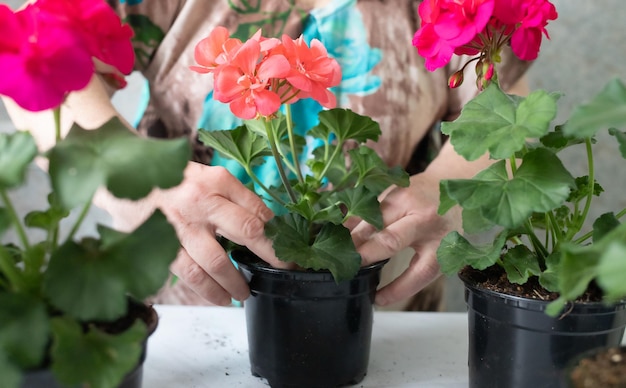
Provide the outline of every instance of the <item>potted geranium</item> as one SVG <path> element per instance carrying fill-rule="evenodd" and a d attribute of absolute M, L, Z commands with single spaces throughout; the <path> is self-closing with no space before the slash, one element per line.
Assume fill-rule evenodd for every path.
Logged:
<path fill-rule="evenodd" d="M 554 6 L 547 0 L 487 1 L 424 1 L 419 8 L 422 24 L 413 41 L 431 71 L 447 63 L 452 53 L 475 55 L 468 63 L 474 64 L 481 93 L 466 105 L 457 120 L 442 125 L 457 153 L 471 161 L 487 153 L 494 163 L 471 179 L 441 181 L 440 214 L 459 204 L 463 211 L 463 227 L 466 234 L 484 233 L 493 240 L 487 243 L 472 242 L 458 232 L 452 232 L 443 239 L 437 253 L 442 272 L 450 275 L 459 273 L 466 286 L 466 299 L 469 309 L 469 351 L 470 387 L 504 386 L 511 387 L 556 386 L 568 361 L 577 354 L 598 346 L 620 344 L 626 322 L 626 305 L 606 287 L 617 284 L 615 276 L 623 276 L 626 227 L 618 221 L 626 211 L 607 212 L 594 222 L 592 231 L 582 230 L 594 197 L 603 191 L 594 174 L 592 145 L 597 131 L 609 130 L 624 156 L 626 90 L 621 80 L 613 80 L 587 104 L 578 108 L 565 124 L 553 126 L 559 94 L 536 90 L 524 98 L 505 94 L 498 85 L 497 68 L 502 48 L 507 45 L 522 60 L 535 60 L 548 22 L 558 17 Z M 577 147 L 589 168 L 587 176 L 574 177 L 559 159 L 558 152 Z M 450 86 L 455 87 L 463 82 L 464 67 L 450 78 Z"/>
<path fill-rule="evenodd" d="M 249 281 L 252 296 L 245 302 L 252 373 L 266 378 L 272 386 L 335 386 L 359 382 L 366 375 L 372 326 L 373 303 L 382 263 L 363 268 L 348 228 L 344 224 L 350 217 L 357 217 L 379 228 L 384 227 L 377 197 L 391 185 L 408 186 L 408 175 L 400 168 L 389 168 L 373 150 L 364 145 L 365 141 L 378 139 L 381 130 L 375 121 L 346 109 L 335 108 L 336 98 L 329 89 L 341 82 L 341 70 L 335 59 L 330 58 L 321 42 L 314 39 L 309 45 L 301 38 L 264 38 L 260 31 L 245 42 L 231 37 L 225 28 L 217 27 L 196 46 L 194 70 L 212 74 L 215 100 L 228 104 L 233 114 L 241 120 L 241 125 L 232 129 L 199 132 L 200 139 L 223 156 L 237 161 L 248 174 L 261 196 L 275 209 L 276 215 L 265 227 L 266 236 L 272 240 L 277 257 L 293 266 L 293 270 L 270 268 L 242 247 L 231 247 L 232 255 Z M 319 143 L 310 156 L 302 153 L 305 137 L 297 134 L 293 126 L 291 105 L 299 99 L 314 99 L 326 108 L 319 113 L 319 124 L 306 134 Z M 282 181 L 282 187 L 267 187 L 254 173 L 259 165 L 271 166 Z M 344 147 L 350 141 L 361 145 L 346 153 Z"/>
<path fill-rule="evenodd" d="M 175 258 L 179 245 L 175 231 L 158 209 L 148 220 L 131 233 L 123 233 L 102 225 L 98 225 L 96 235 L 76 237 L 97 188 L 104 187 L 117 197 L 135 200 L 144 197 L 155 187 L 170 188 L 182 181 L 182 172 L 191 153 L 187 140 L 155 140 L 142 138 L 131 132 L 116 118 L 96 129 L 86 130 L 76 125 L 61 139 L 61 107 L 68 94 L 86 87 L 95 73 L 94 58 L 127 74 L 132 70 L 134 58 L 131 43 L 132 30 L 120 20 L 105 1 L 38 0 L 17 11 L 0 4 L 0 94 L 10 103 L 32 112 L 49 112 L 56 130 L 54 147 L 39 151 L 32 133 L 21 130 L 0 134 L 0 237 L 5 237 L 0 245 L 0 383 L 4 387 L 54 387 L 58 386 L 135 387 L 140 385 L 147 337 L 156 327 L 156 312 L 140 300 L 155 293 L 167 279 L 170 262 Z M 18 214 L 11 200 L 11 192 L 24 184 L 28 168 L 36 159 L 47 165 L 50 188 L 47 207 L 24 215 Z M 43 230 L 43 239 L 33 239 L 32 229 Z M 7 241 L 6 235 L 10 230 L 17 236 L 16 241 Z M 115 72 L 111 79 L 120 79 Z"/>

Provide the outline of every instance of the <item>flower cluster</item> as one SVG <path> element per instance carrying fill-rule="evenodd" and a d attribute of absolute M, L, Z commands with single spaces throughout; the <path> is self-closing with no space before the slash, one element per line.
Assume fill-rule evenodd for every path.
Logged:
<path fill-rule="evenodd" d="M 285 35 L 281 39 L 263 37 L 260 30 L 250 39 L 243 44 L 239 39 L 230 37 L 227 28 L 218 27 L 196 45 L 195 58 L 199 66 L 191 66 L 192 70 L 202 73 L 212 73 L 214 78 L 214 96 L 218 101 L 229 104 L 233 114 L 242 119 L 250 119 L 260 116 L 269 117 L 276 113 L 283 104 L 295 102 L 299 99 L 312 98 L 328 109 L 336 106 L 336 97 L 327 88 L 337 86 L 341 80 L 341 70 L 336 60 L 329 57 L 326 48 L 317 40 L 313 40 L 309 47 L 301 37 L 295 40 Z"/>
<path fill-rule="evenodd" d="M 120 19 L 106 2 L 86 0 L 40 0 L 15 12 L 5 5 L 0 3 L 0 71 L 3 75 L 0 80 L 0 94 L 12 97 L 19 106 L 30 111 L 40 111 L 60 106 L 68 92 L 82 89 L 87 85 L 95 70 L 93 58 L 113 67 L 123 74 L 128 74 L 133 70 L 134 54 L 130 39 L 133 34 L 131 27 L 121 23 Z"/>
<path fill-rule="evenodd" d="M 482 0 L 468 1 L 446 0 L 426 0 L 419 5 L 419 12 L 422 22 L 420 29 L 414 35 L 413 44 L 424 58 L 426 68 L 431 71 L 444 66 L 449 62 L 453 54 L 462 55 L 475 55 L 480 53 L 476 67 L 480 86 L 484 87 L 493 75 L 494 62 L 498 62 L 501 48 L 506 44 L 510 44 L 513 53 L 522 60 L 533 60 L 537 58 L 543 35 L 549 36 L 546 29 L 549 20 L 557 19 L 556 7 L 547 0 Z M 449 81 L 450 87 L 457 87 L 462 83 L 462 70 L 453 75 Z"/>

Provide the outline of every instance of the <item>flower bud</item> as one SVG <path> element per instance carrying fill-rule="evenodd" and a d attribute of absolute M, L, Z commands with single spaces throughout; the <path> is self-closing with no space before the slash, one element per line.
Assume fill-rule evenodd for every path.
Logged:
<path fill-rule="evenodd" d="M 449 77 L 448 82 L 449 87 L 453 89 L 458 87 L 463 83 L 464 77 L 463 70 L 459 70 Z"/>
<path fill-rule="evenodd" d="M 483 64 L 483 69 L 486 64 L 487 66 L 483 73 L 484 75 L 484 79 L 488 81 L 492 79 L 494 72 L 494 67 L 493 63 L 487 63 Z"/>

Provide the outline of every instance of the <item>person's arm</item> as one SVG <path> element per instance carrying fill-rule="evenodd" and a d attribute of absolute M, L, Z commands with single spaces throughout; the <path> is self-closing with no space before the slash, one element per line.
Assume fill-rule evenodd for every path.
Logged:
<path fill-rule="evenodd" d="M 376 303 L 384 306 L 407 298 L 417 293 L 441 275 L 436 255 L 441 239 L 451 231 L 462 229 L 461 209 L 457 206 L 441 217 L 437 212 L 439 205 L 439 181 L 446 179 L 458 179 L 471 178 L 492 163 L 486 154 L 476 161 L 469 162 L 455 152 L 449 141 L 443 145 L 440 152 L 424 171 L 411 177 L 409 187 L 391 189 L 382 200 L 381 207 L 385 228 L 379 232 L 363 222 L 354 228 L 352 234 L 365 265 L 391 257 L 409 246 L 415 251 L 408 268 L 397 278 L 377 292 Z M 506 92 L 525 96 L 528 92 L 527 80 L 523 77 Z"/>
<path fill-rule="evenodd" d="M 260 198 L 224 169 L 190 162 L 185 170 L 183 183 L 173 188 L 165 190 L 155 190 L 146 198 L 140 201 L 119 200 L 103 190 L 97 194 L 94 203 L 111 214 L 116 227 L 128 231 L 132 230 L 142 222 L 158 207 L 164 212 L 177 231 L 182 247 L 170 270 L 202 297 L 215 304 L 226 305 L 231 304 L 231 297 L 241 301 L 249 296 L 248 286 L 216 239 L 216 235 L 221 235 L 239 244 L 248 246 L 251 250 L 274 266 L 285 266 L 275 257 L 270 241 L 264 237 L 264 225 L 273 215 Z M 86 89 L 70 94 L 62 107 L 63 134 L 67 133 L 73 121 L 86 129 L 96 128 L 115 116 L 123 119 L 110 102 L 110 94 L 105 84 L 98 75 L 94 77 Z M 6 99 L 5 104 L 11 118 L 18 129 L 31 129 L 41 150 L 46 150 L 54 144 L 53 120 L 50 112 L 35 113 L 24 111 L 11 101 Z"/>

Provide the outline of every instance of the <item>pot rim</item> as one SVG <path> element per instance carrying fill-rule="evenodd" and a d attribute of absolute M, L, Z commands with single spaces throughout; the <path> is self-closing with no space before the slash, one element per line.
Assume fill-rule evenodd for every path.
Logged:
<path fill-rule="evenodd" d="M 305 269 L 282 269 L 269 266 L 269 264 L 259 263 L 252 262 L 244 259 L 248 252 L 240 251 L 232 251 L 231 256 L 232 260 L 239 266 L 249 271 L 253 270 L 271 276 L 283 278 L 292 278 L 296 276 L 300 278 L 305 277 L 308 279 L 315 281 L 325 281 L 328 279 L 334 279 L 330 271 L 326 269 L 317 270 Z M 361 267 L 357 273 L 352 279 L 356 279 L 367 275 L 373 271 L 376 271 L 383 267 L 390 259 L 386 259 L 381 261 Z M 250 254 L 256 257 L 257 256 L 251 253 Z"/>
<path fill-rule="evenodd" d="M 482 287 L 475 281 L 460 272 L 456 275 L 464 283 L 465 287 L 481 297 L 485 298 L 501 300 L 504 304 L 528 310 L 544 312 L 548 305 L 554 300 L 548 300 L 536 299 L 499 292 Z M 602 301 L 594 302 L 568 302 L 564 309 L 564 313 L 588 313 L 612 311 L 618 311 L 626 309 L 626 299 L 621 300 L 610 304 Z"/>

